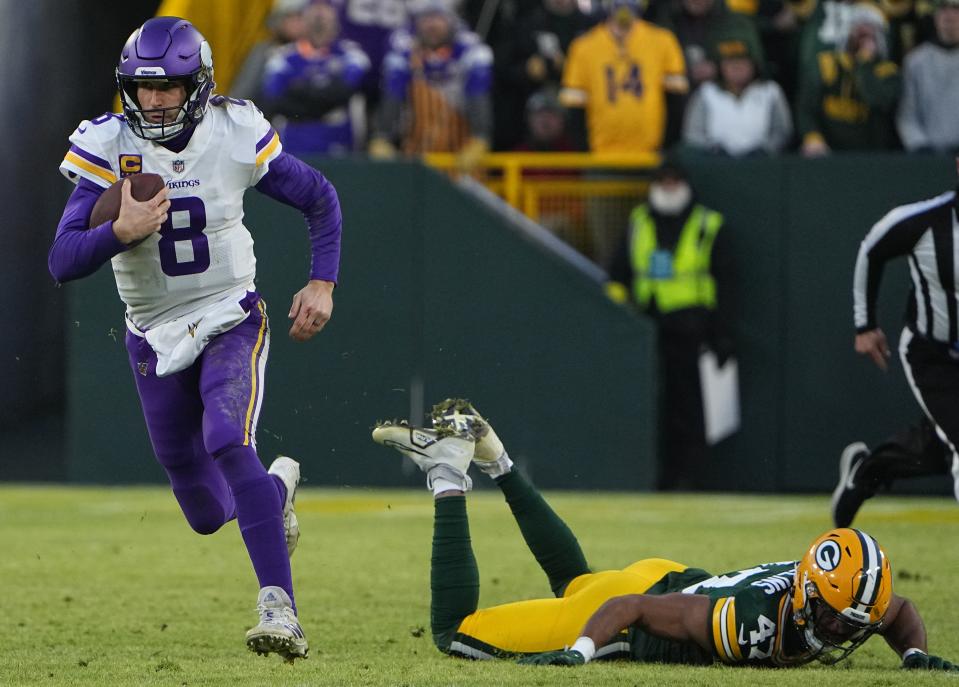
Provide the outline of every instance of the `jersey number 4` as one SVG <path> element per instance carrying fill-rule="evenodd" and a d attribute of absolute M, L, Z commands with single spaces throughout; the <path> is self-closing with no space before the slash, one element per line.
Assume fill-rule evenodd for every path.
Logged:
<path fill-rule="evenodd" d="M 203 232 L 206 227 L 206 216 L 205 207 L 201 199 L 196 197 L 171 198 L 168 217 L 159 230 L 161 237 L 158 245 L 161 267 L 164 273 L 171 277 L 196 274 L 206 271 L 210 265 L 210 251 L 207 237 Z M 188 240 L 190 245 L 185 245 Z"/>
<path fill-rule="evenodd" d="M 614 65 L 606 65 L 605 70 L 607 98 L 610 103 L 616 103 L 620 93 L 631 95 L 637 98 L 641 97 L 643 92 L 643 87 L 639 65 L 634 63 L 629 65 L 625 73 L 625 78 L 619 79 Z"/>

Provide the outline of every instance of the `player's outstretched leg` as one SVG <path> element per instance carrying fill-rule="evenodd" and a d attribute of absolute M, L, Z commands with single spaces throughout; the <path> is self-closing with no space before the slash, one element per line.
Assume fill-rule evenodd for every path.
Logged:
<path fill-rule="evenodd" d="M 260 622 L 246 633 L 246 641 L 250 650 L 262 655 L 276 653 L 291 663 L 297 658 L 306 658 L 308 654 L 308 644 L 298 620 L 290 598 L 281 587 L 269 586 L 261 589 L 258 596 L 257 607 Z"/>
<path fill-rule="evenodd" d="M 296 515 L 294 509 L 296 492 L 300 479 L 300 468 L 299 463 L 286 456 L 278 456 L 271 465 L 267 472 L 275 479 L 283 501 L 283 522 L 288 554 L 291 558 L 297 545 L 300 534 Z"/>
<path fill-rule="evenodd" d="M 431 627 L 434 644 L 445 653 L 450 650 L 457 629 L 463 620 L 477 609 L 479 594 L 479 576 L 477 564 L 472 550 L 465 494 L 473 485 L 466 473 L 474 453 L 475 443 L 468 434 L 411 427 L 405 424 L 385 423 L 373 429 L 373 438 L 377 443 L 395 448 L 410 459 L 427 474 L 428 486 L 434 493 L 434 527 L 431 564 Z"/>
<path fill-rule="evenodd" d="M 434 428 L 443 431 L 467 431 L 476 441 L 473 463 L 493 478 L 502 491 L 529 548 L 548 578 L 553 593 L 560 597 L 566 587 L 575 577 L 589 572 L 588 564 L 575 536 L 566 524 L 555 512 L 521 471 L 515 468 L 499 438 L 488 421 L 466 399 L 447 399 L 433 407 L 432 416 Z"/>
<path fill-rule="evenodd" d="M 895 480 L 943 474 L 948 474 L 951 460 L 951 451 L 938 436 L 935 427 L 924 416 L 919 423 L 901 431 L 870 450 L 863 442 L 856 442 L 847 446 L 841 454 L 839 469 L 839 480 L 832 496 L 831 509 L 835 527 L 849 527 L 864 501 L 872 497 L 882 487 L 888 488 Z"/>

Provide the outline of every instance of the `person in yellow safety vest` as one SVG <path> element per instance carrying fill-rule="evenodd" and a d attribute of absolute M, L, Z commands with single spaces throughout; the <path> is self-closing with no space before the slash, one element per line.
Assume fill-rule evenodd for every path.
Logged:
<path fill-rule="evenodd" d="M 677 162 L 669 160 L 657 169 L 649 188 L 648 201 L 632 210 L 628 228 L 610 267 L 609 296 L 619 302 L 632 302 L 638 309 L 657 320 L 662 396 L 660 430 L 661 452 L 660 489 L 692 489 L 703 486 L 698 478 L 708 454 L 705 436 L 699 372 L 699 357 L 703 347 L 709 347 L 716 353 L 720 365 L 725 364 L 733 351 L 728 318 L 730 257 L 726 248 L 723 215 L 697 202 L 684 170 Z"/>

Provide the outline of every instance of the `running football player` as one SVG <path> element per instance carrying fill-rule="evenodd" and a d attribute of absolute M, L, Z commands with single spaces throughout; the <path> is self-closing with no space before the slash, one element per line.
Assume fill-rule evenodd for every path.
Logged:
<path fill-rule="evenodd" d="M 284 152 L 278 136 L 252 102 L 215 96 L 211 47 L 193 25 L 178 17 L 157 17 L 134 31 L 123 48 L 115 74 L 124 113 L 109 113 L 81 123 L 70 137 L 71 145 L 59 169 L 77 185 L 65 207 L 49 256 L 49 270 L 59 283 L 85 277 L 111 260 L 119 294 L 126 306 L 126 346 L 152 444 L 189 525 L 198 533 L 209 535 L 236 518 L 259 584 L 259 622 L 245 635 L 248 648 L 261 654 L 276 653 L 288 661 L 307 656 L 308 645 L 296 614 L 289 559 L 300 535 L 292 504 L 300 474 L 298 462 L 281 456 L 266 470 L 256 453 L 256 437 L 270 337 L 265 303 L 256 290 L 253 239 L 243 223 L 243 194 L 249 186 L 304 213 L 312 246 L 312 267 L 307 284 L 292 297 L 290 337 L 306 342 L 321 330 L 332 314 L 332 292 L 338 273 L 341 215 L 335 189 L 320 173 Z M 94 227 L 87 226 L 97 198 L 119 179 L 138 172 L 158 173 L 167 187 L 143 203 L 132 198 L 129 181 L 124 181 L 118 218 Z"/>
<path fill-rule="evenodd" d="M 901 658 L 903 667 L 957 671 L 953 663 L 927 653 L 925 628 L 913 603 L 893 593 L 890 562 L 875 539 L 856 529 L 835 529 L 818 536 L 800 560 L 761 564 L 718 576 L 665 559 L 643 559 L 621 570 L 591 572 L 575 536 L 513 463 L 489 423 L 466 401 L 451 399 L 433 407 L 433 428 L 417 428 L 401 423 L 384 423 L 373 430 L 374 441 L 398 449 L 427 473 L 427 483 L 436 496 L 431 578 L 431 621 L 434 643 L 446 654 L 477 659 L 516 657 L 526 664 L 577 665 L 597 659 L 625 658 L 647 662 L 708 664 L 718 660 L 728 664 L 791 667 L 817 660 L 828 664 L 838 662 L 878 632 Z M 504 495 L 529 548 L 547 576 L 555 598 L 528 600 L 478 610 L 479 580 L 471 544 L 465 495 L 473 485 L 467 471 L 471 463 L 494 479 Z"/>

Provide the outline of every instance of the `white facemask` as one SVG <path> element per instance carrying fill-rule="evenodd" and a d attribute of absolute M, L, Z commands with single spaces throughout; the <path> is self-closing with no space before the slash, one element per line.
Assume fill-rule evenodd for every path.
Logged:
<path fill-rule="evenodd" d="M 691 187 L 685 181 L 672 185 L 672 188 L 666 188 L 662 184 L 654 182 L 650 184 L 648 198 L 649 204 L 655 212 L 663 215 L 674 216 L 682 212 L 690 203 L 692 195 Z"/>

